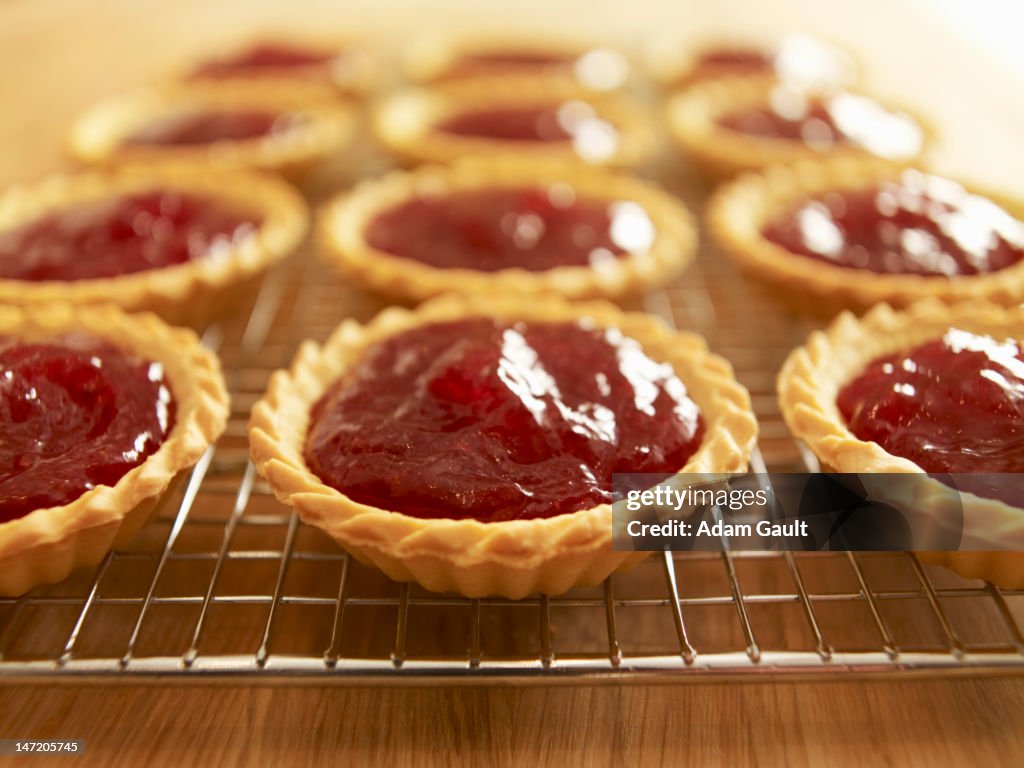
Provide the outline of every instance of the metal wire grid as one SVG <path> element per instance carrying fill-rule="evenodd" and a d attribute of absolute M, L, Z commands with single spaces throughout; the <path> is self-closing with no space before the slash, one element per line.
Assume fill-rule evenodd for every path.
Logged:
<path fill-rule="evenodd" d="M 343 316 L 368 317 L 380 306 L 373 298 L 346 288 L 303 253 L 265 283 L 246 319 L 209 330 L 204 341 L 221 353 L 233 395 L 233 411 L 225 437 L 199 463 L 135 545 L 108 556 L 96 570 L 14 600 L 0 598 L 0 678 L 24 680 L 74 676 L 109 678 L 241 676 L 247 680 L 366 681 L 592 681 L 622 679 L 674 681 L 729 677 L 756 679 L 785 675 L 1024 671 L 1024 593 L 962 579 L 922 564 L 910 554 L 662 553 L 594 588 L 516 601 L 497 599 L 469 600 L 396 584 L 357 563 L 277 502 L 247 460 L 246 417 L 272 370 L 287 364 L 299 340 L 308 337 L 323 339 Z M 779 471 L 813 469 L 813 460 L 790 438 L 775 406 L 774 374 L 784 354 L 808 332 L 807 322 L 784 313 L 707 246 L 697 264 L 675 285 L 644 298 L 642 307 L 674 325 L 702 331 L 750 390 L 762 428 L 753 468 Z"/>

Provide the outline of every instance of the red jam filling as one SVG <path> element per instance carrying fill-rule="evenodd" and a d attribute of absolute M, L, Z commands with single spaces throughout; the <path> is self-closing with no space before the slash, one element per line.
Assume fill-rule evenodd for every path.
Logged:
<path fill-rule="evenodd" d="M 258 216 L 236 214 L 222 209 L 212 201 L 190 195 L 166 191 L 152 191 L 86 203 L 50 214 L 11 230 L 0 232 L 0 278 L 35 281 L 57 280 L 68 281 L 111 277 L 181 264 L 195 259 L 214 258 L 253 234 L 260 221 Z"/>
<path fill-rule="evenodd" d="M 795 34 L 785 36 L 771 49 L 733 45 L 706 50 L 695 59 L 689 77 L 698 79 L 712 77 L 742 75 L 765 75 L 774 74 L 778 79 L 801 86 L 848 83 L 855 79 L 856 71 L 854 64 L 846 52 L 813 36 Z"/>
<path fill-rule="evenodd" d="M 124 143 L 128 145 L 191 146 L 210 144 L 223 141 L 238 141 L 285 134 L 304 124 L 305 119 L 300 115 L 254 110 L 222 111 L 207 111 L 182 113 L 159 118 L 142 127 L 128 137 Z"/>
<path fill-rule="evenodd" d="M 875 442 L 891 454 L 908 459 L 931 473 L 1024 473 L 1024 353 L 1019 342 L 1002 341 L 953 328 L 941 338 L 907 351 L 873 360 L 858 377 L 842 388 L 836 402 L 852 433 L 862 440 Z M 1024 489 L 1019 479 L 980 478 L 956 478 L 957 487 L 1019 504 L 1024 501 Z"/>
<path fill-rule="evenodd" d="M 97 485 L 112 486 L 159 448 L 175 424 L 176 408 L 162 365 L 133 357 L 104 342 L 77 336 L 42 342 L 26 342 L 0 337 L 0 518 L 0 523 L 23 517 L 34 510 L 68 504 Z"/>
<path fill-rule="evenodd" d="M 441 195 L 415 197 L 374 217 L 365 231 L 366 241 L 375 249 L 440 268 L 458 268 L 489 272 L 510 268 L 540 271 L 562 266 L 600 266 L 629 253 L 646 251 L 654 241 L 654 226 L 641 205 L 625 201 L 602 201 L 579 198 L 571 186 L 561 184 L 546 188 L 496 188 L 467 190 Z"/>
<path fill-rule="evenodd" d="M 268 42 L 259 44 L 233 56 L 207 62 L 196 69 L 193 75 L 199 78 L 212 78 L 257 76 L 282 72 L 292 73 L 298 70 L 326 70 L 338 55 L 336 51 L 313 50 L 283 43 Z"/>
<path fill-rule="evenodd" d="M 309 466 L 324 482 L 359 502 L 422 518 L 476 519 L 484 522 L 550 517 L 612 501 L 613 472 L 678 472 L 700 445 L 705 427 L 697 406 L 669 365 L 652 361 L 636 341 L 586 323 L 508 324 L 481 317 L 415 328 L 378 343 L 314 405 L 304 455 Z"/>
<path fill-rule="evenodd" d="M 919 125 L 907 115 L 889 110 L 868 98 L 850 93 L 842 92 L 826 97 L 808 97 L 796 89 L 776 87 L 768 105 L 744 109 L 718 117 L 717 125 L 730 131 L 758 138 L 799 142 L 814 150 L 825 152 L 837 146 L 855 146 L 876 156 L 893 159 L 914 157 L 923 147 L 923 134 Z"/>
<path fill-rule="evenodd" d="M 874 189 L 831 192 L 820 199 L 808 200 L 770 222 L 762 231 L 765 238 L 795 254 L 847 268 L 867 270 L 878 273 L 957 276 L 986 274 L 1011 267 L 1024 259 L 1024 224 L 988 199 L 969 193 L 953 181 L 906 171 L 899 182 L 886 183 Z"/>

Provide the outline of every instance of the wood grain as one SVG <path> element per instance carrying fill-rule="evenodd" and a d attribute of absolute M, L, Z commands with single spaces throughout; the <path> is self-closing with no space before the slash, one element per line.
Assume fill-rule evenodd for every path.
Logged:
<path fill-rule="evenodd" d="M 13 685 L 0 687 L 0 737 L 86 739 L 88 763 L 108 765 L 323 763 L 411 765 L 488 764 L 711 764 L 872 765 L 1020 764 L 1024 755 L 1024 685 L 1019 678 L 816 683 L 694 684 L 666 687 L 424 689 Z M 267 0 L 222 3 L 43 0 L 0 1 L 0 148 L 0 184 L 25 181 L 66 165 L 60 144 L 69 119 L 96 98 L 173 73 L 201 52 L 262 29 L 359 31 L 394 51 L 428 19 L 437 26 L 564 25 L 638 50 L 656 30 L 692 37 L 709 28 L 755 28 L 767 33 L 798 29 L 822 33 L 855 49 L 864 60 L 870 85 L 930 115 L 944 137 L 935 154 L 939 166 L 995 187 L 1018 188 L 1024 175 L 1024 102 L 1020 82 L 927 12 L 927 4 L 916 0 L 867 0 L 846 6 L 810 1 L 704 3 L 643 0 L 597 4 L 584 0 L 521 0 L 502 8 L 472 0 L 290 3 L 287 7 Z M 74 758 L 34 758 L 32 764 L 66 763 Z"/>

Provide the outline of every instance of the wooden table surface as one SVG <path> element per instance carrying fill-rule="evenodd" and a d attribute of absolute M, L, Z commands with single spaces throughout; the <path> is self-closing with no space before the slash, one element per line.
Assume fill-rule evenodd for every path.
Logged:
<path fill-rule="evenodd" d="M 1024 678 L 1005 677 L 823 682 L 580 687 L 388 688 L 97 686 L 58 685 L 0 686 L 0 737 L 85 739 L 89 762 L 114 765 L 206 763 L 245 764 L 291 761 L 417 765 L 493 762 L 498 765 L 527 763 L 652 764 L 704 763 L 869 764 L 1021 764 L 1024 753 Z M 427 24 L 441 28 L 500 24 L 565 26 L 635 48 L 653 34 L 678 30 L 681 38 L 699 35 L 702 29 L 752 27 L 769 34 L 794 29 L 818 32 L 850 46 L 863 57 L 869 84 L 881 94 L 899 98 L 929 115 L 943 135 L 934 158 L 939 168 L 1018 193 L 1024 173 L 1024 101 L 1020 82 L 1006 65 L 971 42 L 964 32 L 934 16 L 925 0 L 863 0 L 842 5 L 801 0 L 773 3 L 750 0 L 716 4 L 643 0 L 597 4 L 586 0 L 520 1 L 500 8 L 473 0 L 377 0 L 373 3 L 174 2 L 0 0 L 0 184 L 28 180 L 65 165 L 60 142 L 68 119 L 97 98 L 166 74 L 201 52 L 255 31 L 279 28 L 365 34 L 392 48 Z"/>

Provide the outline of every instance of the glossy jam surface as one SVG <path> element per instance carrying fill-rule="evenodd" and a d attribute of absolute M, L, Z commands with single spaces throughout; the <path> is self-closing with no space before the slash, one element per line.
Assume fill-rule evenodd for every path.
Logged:
<path fill-rule="evenodd" d="M 877 359 L 868 364 L 861 374 L 841 389 L 836 402 L 851 431 L 862 440 L 874 442 L 893 455 L 906 458 L 931 473 L 1024 473 L 1024 353 L 1018 341 L 1000 340 L 952 328 L 943 337 L 906 351 Z M 1024 503 L 1024 484 L 1019 479 L 1010 483 L 977 478 L 966 488 L 958 478 L 957 486 L 987 495 Z"/>
<path fill-rule="evenodd" d="M 267 42 L 258 44 L 233 56 L 210 61 L 200 66 L 194 71 L 193 76 L 200 78 L 216 78 L 256 76 L 283 73 L 290 74 L 301 71 L 326 70 L 339 55 L 336 51 L 315 50 L 278 42 Z"/>
<path fill-rule="evenodd" d="M 617 151 L 619 143 L 618 132 L 614 125 L 602 118 L 590 104 L 579 101 L 571 101 L 558 104 L 517 105 L 459 111 L 434 125 L 434 131 L 460 137 L 522 143 L 569 143 L 582 158 L 595 161 L 609 158 Z"/>
<path fill-rule="evenodd" d="M 79 336 L 29 343 L 0 336 L 0 523 L 16 519 L 36 510 L 69 503 L 97 485 L 111 486 L 158 449 L 175 424 L 176 407 L 161 365 L 135 358 L 106 343 Z"/>
<path fill-rule="evenodd" d="M 855 146 L 876 156 L 893 159 L 911 158 L 922 150 L 924 135 L 919 125 L 908 115 L 890 110 L 863 96 L 842 92 L 825 97 L 808 97 L 798 89 L 780 86 L 774 89 L 768 104 L 724 114 L 717 121 L 718 125 L 730 131 L 758 138 L 799 142 L 816 151 L 825 152 L 838 146 Z"/>
<path fill-rule="evenodd" d="M 364 233 L 368 244 L 381 251 L 441 268 L 459 268 L 490 272 L 510 268 L 540 271 L 562 266 L 599 266 L 629 253 L 646 251 L 654 242 L 654 226 L 644 209 L 634 202 L 592 200 L 578 197 L 571 186 L 561 184 L 548 188 L 487 188 L 413 198 L 374 217 Z"/>
<path fill-rule="evenodd" d="M 955 182 L 915 172 L 905 172 L 901 179 L 868 190 L 838 191 L 804 202 L 770 222 L 762 231 L 766 239 L 794 253 L 838 266 L 882 273 L 955 276 L 986 274 L 1011 267 L 1024 259 L 1024 225 L 992 201 L 968 192 Z"/>
<path fill-rule="evenodd" d="M 111 277 L 175 265 L 202 258 L 215 258 L 254 233 L 260 217 L 239 214 L 223 209 L 215 201 L 171 191 L 152 191 L 85 203 L 52 213 L 13 229 L 0 232 L 0 278 L 36 281 L 56 280 L 71 281 Z"/>
<path fill-rule="evenodd" d="M 175 114 L 159 118 L 143 126 L 125 139 L 125 145 L 164 146 L 195 146 L 227 141 L 238 141 L 285 134 L 305 124 L 305 118 L 300 115 L 254 110 L 216 111 L 211 110 Z"/>
<path fill-rule="evenodd" d="M 556 516 L 611 501 L 613 472 L 676 472 L 698 448 L 704 432 L 703 417 L 670 366 L 650 360 L 637 343 L 615 331 L 578 324 L 504 324 L 494 320 L 474 318 L 411 329 L 374 346 L 313 408 L 304 456 L 311 469 L 325 482 L 360 502 L 422 518 L 476 519 L 484 522 Z"/>
<path fill-rule="evenodd" d="M 773 71 L 774 57 L 770 51 L 734 46 L 709 49 L 703 52 L 693 62 L 692 77 L 701 78 L 734 75 L 767 74 Z"/>

